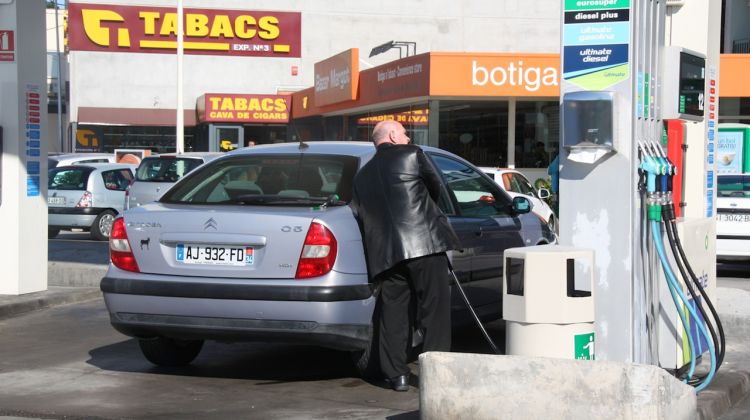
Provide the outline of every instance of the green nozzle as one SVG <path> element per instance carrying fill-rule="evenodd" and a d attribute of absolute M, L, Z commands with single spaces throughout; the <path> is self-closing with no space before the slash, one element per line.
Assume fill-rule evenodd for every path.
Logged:
<path fill-rule="evenodd" d="M 659 205 L 649 205 L 648 208 L 648 220 L 651 221 L 660 221 L 661 219 L 661 206 Z"/>

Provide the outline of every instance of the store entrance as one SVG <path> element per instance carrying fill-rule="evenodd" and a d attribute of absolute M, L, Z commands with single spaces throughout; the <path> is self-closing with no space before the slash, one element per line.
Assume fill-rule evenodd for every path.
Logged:
<path fill-rule="evenodd" d="M 218 151 L 227 152 L 244 146 L 244 127 L 240 125 L 225 125 L 209 124 L 209 151 L 214 152 Z"/>

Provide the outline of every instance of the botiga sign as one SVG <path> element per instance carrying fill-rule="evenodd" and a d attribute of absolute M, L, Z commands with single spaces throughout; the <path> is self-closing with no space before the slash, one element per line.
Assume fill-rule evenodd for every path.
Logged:
<path fill-rule="evenodd" d="M 301 13 L 289 12 L 201 9 L 184 9 L 183 47 L 186 54 L 283 57 L 300 58 L 301 42 Z M 68 40 L 70 51 L 89 51 L 153 53 L 175 53 L 177 45 L 177 16 L 175 8 L 105 5 L 70 3 L 69 8 Z"/>

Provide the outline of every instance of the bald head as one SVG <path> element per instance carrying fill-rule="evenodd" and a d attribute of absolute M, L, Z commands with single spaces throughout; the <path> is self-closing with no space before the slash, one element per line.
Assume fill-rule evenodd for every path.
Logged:
<path fill-rule="evenodd" d="M 391 120 L 380 121 L 374 128 L 372 136 L 375 146 L 385 143 L 402 144 L 409 144 L 410 140 L 408 136 L 406 136 L 406 130 L 399 122 Z"/>

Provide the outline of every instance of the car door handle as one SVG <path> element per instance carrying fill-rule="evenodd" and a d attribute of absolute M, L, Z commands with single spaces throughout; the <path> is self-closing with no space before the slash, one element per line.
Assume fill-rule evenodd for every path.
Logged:
<path fill-rule="evenodd" d="M 479 228 L 475 231 L 475 235 L 479 237 L 481 237 L 483 234 L 483 230 L 481 227 Z"/>

